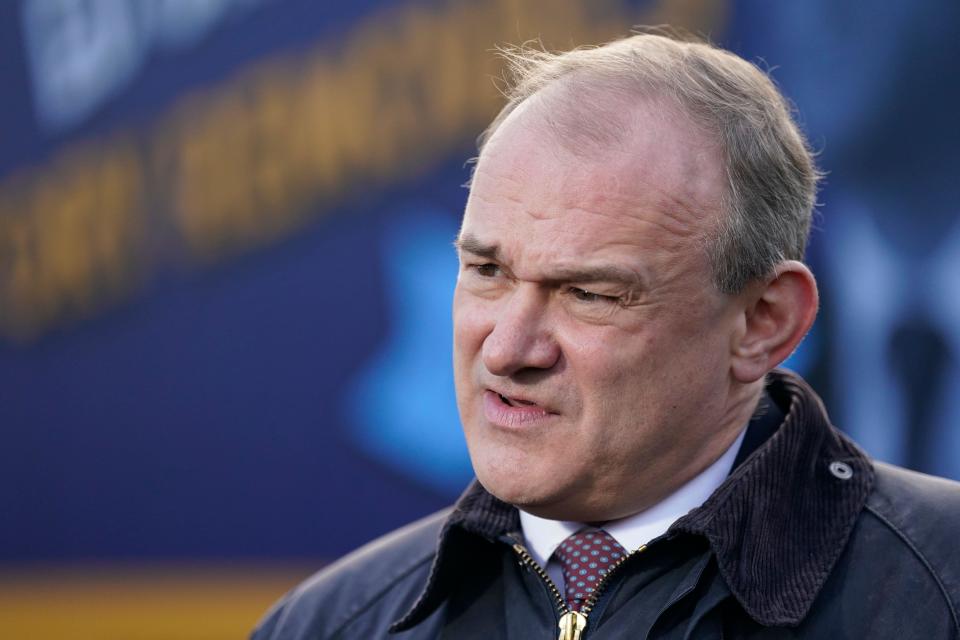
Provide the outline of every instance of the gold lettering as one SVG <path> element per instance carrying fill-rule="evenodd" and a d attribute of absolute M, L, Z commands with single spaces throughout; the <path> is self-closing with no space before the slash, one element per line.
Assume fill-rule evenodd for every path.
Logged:
<path fill-rule="evenodd" d="M 300 127 L 300 134 L 295 141 L 298 158 L 303 157 L 305 175 L 313 184 L 320 198 L 329 197 L 345 179 L 345 167 L 340 161 L 339 151 L 334 138 L 337 127 L 332 106 L 334 99 L 336 74 L 324 58 L 309 64 L 306 70 L 301 93 L 295 98 L 294 113 Z"/>
<path fill-rule="evenodd" d="M 248 231 L 254 212 L 254 205 L 249 178 L 250 154 L 247 112 L 235 93 L 215 97 L 190 119 L 181 120 L 180 145 L 171 186 L 173 194 L 173 216 L 195 257 L 205 261 L 214 259 L 235 246 Z"/>
<path fill-rule="evenodd" d="M 2 332 L 16 340 L 26 340 L 52 324 L 84 315 L 114 299 L 126 289 L 132 277 L 133 257 L 139 253 L 142 228 L 139 223 L 142 183 L 136 154 L 126 141 L 116 141 L 105 150 L 98 147 L 82 147 L 62 156 L 50 172 L 27 181 L 21 186 L 25 190 L 12 196 L 19 210 L 10 215 L 5 212 L 0 245 L 10 254 L 0 273 L 0 293 L 3 311 L 0 320 Z"/>
<path fill-rule="evenodd" d="M 563 48 L 621 36 L 632 21 L 618 0 L 493 0 L 482 2 L 449 0 L 441 9 L 412 4 L 375 15 L 358 26 L 334 54 L 328 42 L 304 54 L 277 56 L 250 66 L 217 87 L 185 97 L 137 141 L 115 137 L 104 143 L 65 150 L 54 162 L 26 177 L 0 183 L 0 331 L 12 336 L 34 335 L 64 319 L 92 312 L 129 289 L 137 274 L 149 265 L 150 255 L 143 250 L 148 201 L 155 217 L 152 234 L 172 229 L 196 262 L 207 263 L 284 238 L 358 188 L 382 187 L 422 171 L 452 153 L 470 153 L 467 145 L 504 102 L 492 80 L 502 74 L 502 62 L 491 49 L 500 43 L 540 39 L 546 47 Z M 652 15 L 692 21 L 698 16 L 722 22 L 724 3 L 719 0 L 661 0 Z M 702 21 L 692 25 L 699 30 L 710 29 Z"/>
<path fill-rule="evenodd" d="M 18 207 L 16 212 L 4 211 L 2 232 L 3 244 L 3 280 L 0 290 L 3 294 L 3 301 L 0 310 L 3 333 L 15 340 L 23 340 L 29 337 L 31 325 L 27 312 L 30 308 L 29 295 L 33 290 L 32 283 L 35 279 L 32 274 L 36 262 L 30 240 L 29 218 Z"/>

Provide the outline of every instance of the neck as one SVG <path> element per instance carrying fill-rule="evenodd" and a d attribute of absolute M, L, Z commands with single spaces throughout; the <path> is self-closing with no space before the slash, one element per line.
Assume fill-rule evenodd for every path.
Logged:
<path fill-rule="evenodd" d="M 743 431 L 756 410 L 764 391 L 766 379 L 762 378 L 754 382 L 747 384 L 734 383 L 731 387 L 729 398 L 722 416 L 717 422 L 717 427 L 713 437 L 701 443 L 700 450 L 696 453 L 695 462 L 692 466 L 695 475 L 715 462 L 733 443 Z"/>

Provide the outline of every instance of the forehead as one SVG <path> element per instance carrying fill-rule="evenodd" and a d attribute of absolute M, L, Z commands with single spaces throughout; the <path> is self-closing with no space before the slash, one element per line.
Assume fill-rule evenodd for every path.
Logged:
<path fill-rule="evenodd" d="M 484 232 L 515 240 L 528 252 L 537 249 L 542 253 L 595 251 L 618 246 L 643 248 L 660 255 L 689 250 L 715 227 L 726 183 L 718 149 L 706 136 L 684 118 L 654 102 L 639 103 L 610 114 L 609 120 L 623 132 L 622 139 L 606 148 L 579 153 L 559 137 L 561 117 L 547 100 L 522 105 L 507 118 L 489 141 L 478 161 L 463 227 L 483 239 Z"/>

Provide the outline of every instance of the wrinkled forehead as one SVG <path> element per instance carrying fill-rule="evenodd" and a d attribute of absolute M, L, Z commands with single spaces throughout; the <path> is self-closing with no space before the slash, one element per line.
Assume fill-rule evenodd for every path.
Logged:
<path fill-rule="evenodd" d="M 522 103 L 507 117 L 486 144 L 476 167 L 471 196 L 486 197 L 491 191 L 509 199 L 548 202 L 558 206 L 590 209 L 593 204 L 616 199 L 635 202 L 638 207 L 649 210 L 662 210 L 673 216 L 690 216 L 690 223 L 698 221 L 706 229 L 713 229 L 725 198 L 726 176 L 719 145 L 668 99 L 629 96 L 595 87 L 576 93 L 573 87 L 559 85 L 542 90 Z"/>

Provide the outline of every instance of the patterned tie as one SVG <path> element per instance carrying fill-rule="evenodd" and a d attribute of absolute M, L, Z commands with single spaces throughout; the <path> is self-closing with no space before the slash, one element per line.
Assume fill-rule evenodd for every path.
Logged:
<path fill-rule="evenodd" d="M 570 536 L 564 540 L 554 553 L 554 557 L 561 563 L 565 586 L 565 599 L 569 608 L 574 611 L 579 611 L 584 602 L 594 593 L 596 586 L 614 565 L 621 561 L 626 554 L 625 550 L 605 530 L 585 529 Z"/>

